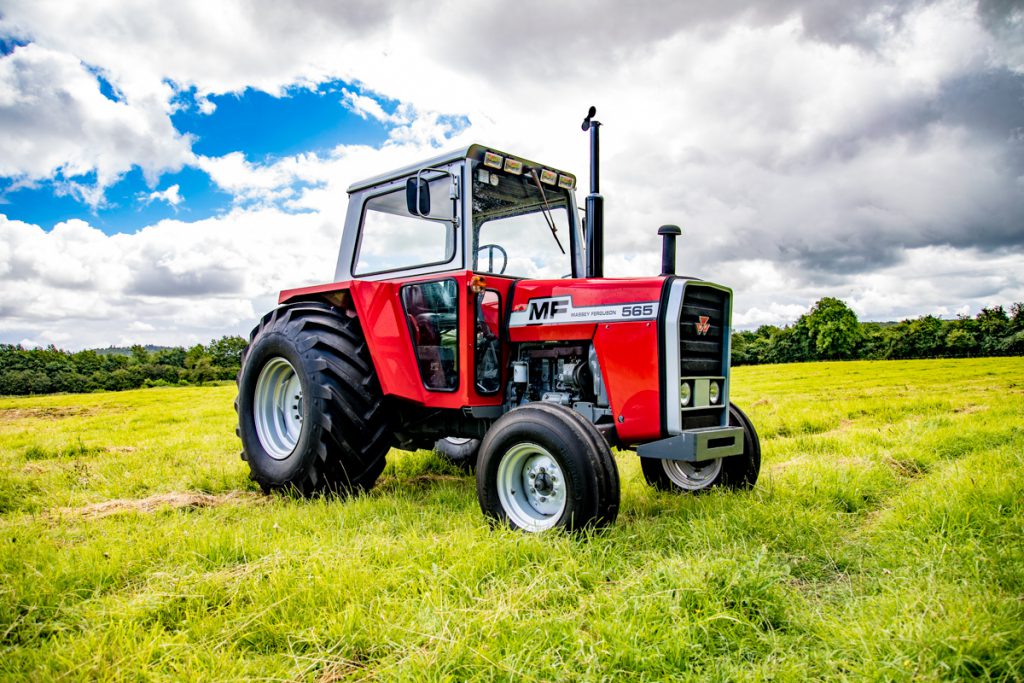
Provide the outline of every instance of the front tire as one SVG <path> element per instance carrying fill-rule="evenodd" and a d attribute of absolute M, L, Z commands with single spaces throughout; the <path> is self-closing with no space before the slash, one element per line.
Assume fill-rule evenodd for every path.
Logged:
<path fill-rule="evenodd" d="M 330 306 L 316 302 L 305 302 L 282 307 L 266 315 L 252 332 L 238 378 L 238 434 L 243 444 L 242 458 L 250 465 L 251 477 L 264 490 L 294 490 L 306 496 L 325 491 L 345 493 L 372 488 L 383 469 L 392 434 L 382 406 L 383 397 L 358 320 L 340 314 Z"/>
<path fill-rule="evenodd" d="M 744 431 L 744 451 L 738 455 L 693 463 L 689 462 L 648 458 L 640 458 L 642 471 L 648 484 L 661 490 L 694 493 L 707 490 L 716 486 L 723 486 L 735 489 L 747 489 L 753 487 L 758 478 L 761 461 L 761 449 L 757 432 L 748 417 L 734 404 L 729 404 L 729 425 L 742 427 Z"/>
<path fill-rule="evenodd" d="M 553 528 L 561 528 L 572 531 L 611 524 L 617 518 L 620 491 L 617 468 L 607 443 L 593 425 L 572 410 L 552 404 L 532 403 L 505 414 L 497 420 L 483 439 L 477 466 L 477 490 L 479 503 L 484 514 L 494 520 L 528 532 L 538 532 Z"/>

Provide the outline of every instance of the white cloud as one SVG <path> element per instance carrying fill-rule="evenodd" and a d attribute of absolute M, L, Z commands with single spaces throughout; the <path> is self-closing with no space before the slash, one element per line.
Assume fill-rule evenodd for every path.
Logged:
<path fill-rule="evenodd" d="M 184 199 L 180 193 L 180 185 L 174 184 L 162 191 L 155 191 L 143 196 L 145 203 L 150 204 L 155 201 L 163 201 L 173 207 L 177 207 Z"/>
<path fill-rule="evenodd" d="M 58 174 L 67 179 L 63 190 L 92 205 L 102 204 L 102 190 L 135 165 L 140 166 L 153 183 L 161 172 L 176 170 L 190 160 L 189 140 L 175 131 L 166 114 L 164 101 L 152 98 L 129 102 L 113 101 L 102 94 L 96 77 L 77 59 L 67 54 L 35 45 L 17 48 L 0 61 L 0 175 L 30 181 L 51 178 Z M 95 182 L 69 179 L 95 173 Z"/>
<path fill-rule="evenodd" d="M 386 113 L 378 101 L 370 97 L 356 93 L 347 89 L 343 89 L 341 103 L 348 109 L 352 111 L 364 119 L 370 117 L 382 123 L 391 123 L 395 121 L 395 117 Z"/>

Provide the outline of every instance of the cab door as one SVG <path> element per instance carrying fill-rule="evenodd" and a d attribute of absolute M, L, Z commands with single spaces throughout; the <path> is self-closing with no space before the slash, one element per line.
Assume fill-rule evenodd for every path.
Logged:
<path fill-rule="evenodd" d="M 410 333 L 416 365 L 423 385 L 428 391 L 441 392 L 455 392 L 460 388 L 459 317 L 460 290 L 459 281 L 464 278 L 445 278 L 436 280 L 412 282 L 401 287 L 400 296 Z"/>
<path fill-rule="evenodd" d="M 440 407 L 454 402 L 461 406 L 501 404 L 508 359 L 505 326 L 505 317 L 510 281 L 496 278 L 484 280 L 470 272 L 462 272 L 453 276 L 405 283 L 400 288 L 400 301 L 408 329 L 416 368 L 422 385 L 428 394 L 437 392 L 457 395 L 432 402 Z"/>

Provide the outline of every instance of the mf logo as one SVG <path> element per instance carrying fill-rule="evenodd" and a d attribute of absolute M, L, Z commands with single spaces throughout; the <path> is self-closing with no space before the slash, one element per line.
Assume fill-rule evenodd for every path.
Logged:
<path fill-rule="evenodd" d="M 568 297 L 560 299 L 554 299 L 534 300 L 529 302 L 528 315 L 528 321 L 536 321 L 549 319 L 568 312 L 571 300 Z"/>
<path fill-rule="evenodd" d="M 699 316 L 696 325 L 696 330 L 697 334 L 702 336 L 707 334 L 710 329 L 710 318 L 707 316 Z"/>

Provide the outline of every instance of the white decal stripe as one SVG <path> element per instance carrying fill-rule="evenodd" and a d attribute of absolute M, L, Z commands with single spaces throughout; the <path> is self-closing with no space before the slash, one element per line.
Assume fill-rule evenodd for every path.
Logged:
<path fill-rule="evenodd" d="M 657 319 L 659 302 L 653 301 L 582 307 L 574 307 L 571 295 L 555 297 L 537 298 L 529 300 L 524 310 L 515 311 L 510 315 L 509 327 L 521 327 L 545 324 L 566 324 L 604 322 L 641 321 Z"/>

